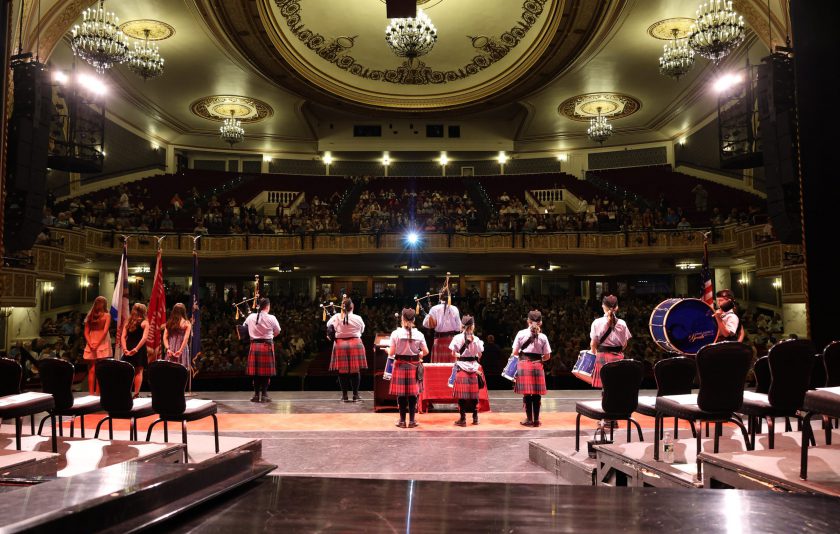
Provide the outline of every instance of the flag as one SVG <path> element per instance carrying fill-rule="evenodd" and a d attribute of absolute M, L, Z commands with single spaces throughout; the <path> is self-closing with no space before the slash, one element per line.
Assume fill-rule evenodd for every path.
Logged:
<path fill-rule="evenodd" d="M 124 245 L 111 303 L 110 312 L 112 324 L 116 325 L 116 339 L 114 355 L 116 359 L 121 359 L 125 348 L 121 346 L 122 331 L 129 316 L 128 266 L 127 255 L 127 241 Z"/>
<path fill-rule="evenodd" d="M 201 355 L 201 318 L 199 292 L 198 256 L 196 251 L 193 251 L 193 266 L 191 296 L 190 317 L 192 325 L 192 333 L 190 349 L 191 359 L 191 371 L 194 375 L 196 371 L 195 367 L 195 363 Z"/>
<path fill-rule="evenodd" d="M 146 345 L 149 362 L 156 359 L 161 359 L 162 335 L 162 331 L 166 321 L 166 310 L 165 293 L 163 281 L 162 252 L 158 249 L 157 254 L 154 279 L 147 317 L 148 324 Z"/>
<path fill-rule="evenodd" d="M 711 276 L 711 271 L 709 267 L 708 246 L 708 234 L 704 234 L 704 249 L 701 273 L 701 300 L 711 306 L 713 306 L 714 302 L 714 293 L 713 284 Z"/>

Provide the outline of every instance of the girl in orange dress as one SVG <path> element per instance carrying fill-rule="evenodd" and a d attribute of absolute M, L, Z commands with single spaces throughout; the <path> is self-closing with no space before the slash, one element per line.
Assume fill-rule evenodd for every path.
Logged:
<path fill-rule="evenodd" d="M 109 331 L 111 320 L 107 300 L 102 296 L 98 296 L 95 300 L 92 307 L 86 317 L 84 331 L 86 344 L 83 356 L 88 365 L 89 393 L 92 395 L 98 393 L 95 370 L 97 361 L 112 357 L 111 339 Z"/>

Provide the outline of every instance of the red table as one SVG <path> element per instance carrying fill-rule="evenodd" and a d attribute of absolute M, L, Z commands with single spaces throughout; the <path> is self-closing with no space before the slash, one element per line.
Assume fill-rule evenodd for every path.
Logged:
<path fill-rule="evenodd" d="M 457 404 L 457 399 L 453 398 L 452 388 L 448 387 L 448 381 L 451 375 L 454 363 L 428 363 L 424 365 L 424 389 L 419 398 L 419 413 L 423 413 L 428 411 L 430 405 L 435 404 Z M 479 390 L 479 402 L 478 407 L 479 411 L 484 412 L 490 411 L 490 406 L 488 392 L 485 380 L 485 386 Z"/>

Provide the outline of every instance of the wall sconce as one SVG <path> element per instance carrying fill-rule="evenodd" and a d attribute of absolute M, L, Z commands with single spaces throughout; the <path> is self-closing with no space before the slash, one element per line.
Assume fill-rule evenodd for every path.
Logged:
<path fill-rule="evenodd" d="M 42 287 L 44 292 L 46 293 L 50 293 L 54 291 L 55 287 L 51 282 L 45 282 Z"/>
<path fill-rule="evenodd" d="M 772 287 L 776 289 L 777 290 L 781 290 L 782 288 L 782 282 L 781 278 L 775 278 L 772 283 Z"/>

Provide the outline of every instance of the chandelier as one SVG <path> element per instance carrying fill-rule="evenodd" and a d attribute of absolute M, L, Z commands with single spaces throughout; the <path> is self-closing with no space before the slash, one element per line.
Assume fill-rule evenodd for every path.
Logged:
<path fill-rule="evenodd" d="M 433 47 L 437 39 L 437 32 L 435 27 L 428 16 L 424 13 L 422 9 L 418 9 L 415 18 L 400 18 L 392 19 L 385 31 L 385 39 L 387 44 L 397 56 L 406 57 L 410 61 L 429 52 Z"/>
<path fill-rule="evenodd" d="M 159 76 L 163 72 L 164 66 L 164 59 L 160 56 L 158 46 L 149 42 L 150 29 L 144 29 L 145 41 L 135 43 L 133 51 L 129 52 L 127 62 L 130 69 L 145 80 Z"/>
<path fill-rule="evenodd" d="M 104 0 L 100 0 L 98 8 L 88 8 L 83 11 L 83 20 L 81 25 L 75 25 L 72 30 L 71 47 L 74 54 L 90 64 L 101 74 L 114 65 L 124 62 L 129 50 L 127 36 L 118 28 L 119 19 L 113 13 L 104 11 Z"/>
<path fill-rule="evenodd" d="M 717 63 L 742 42 L 745 36 L 744 19 L 733 10 L 731 0 L 711 0 L 698 7 L 696 11 L 696 21 L 692 24 L 688 37 L 688 44 L 695 52 Z"/>
<path fill-rule="evenodd" d="M 223 124 L 220 128 L 220 136 L 222 140 L 230 144 L 231 146 L 242 141 L 244 137 L 244 130 L 241 125 L 241 121 L 234 117 L 234 110 L 231 109 L 230 114 L 230 118 L 224 120 Z"/>
<path fill-rule="evenodd" d="M 673 41 L 665 44 L 663 54 L 659 59 L 659 69 L 661 74 L 678 80 L 692 68 L 694 63 L 694 52 L 688 45 L 686 39 L 678 39 L 679 29 L 672 29 Z"/>
<path fill-rule="evenodd" d="M 590 139 L 601 144 L 611 136 L 613 132 L 613 126 L 608 122 L 607 118 L 601 114 L 602 107 L 598 106 L 597 109 L 597 117 L 591 119 L 589 128 L 587 129 L 587 133 Z"/>

